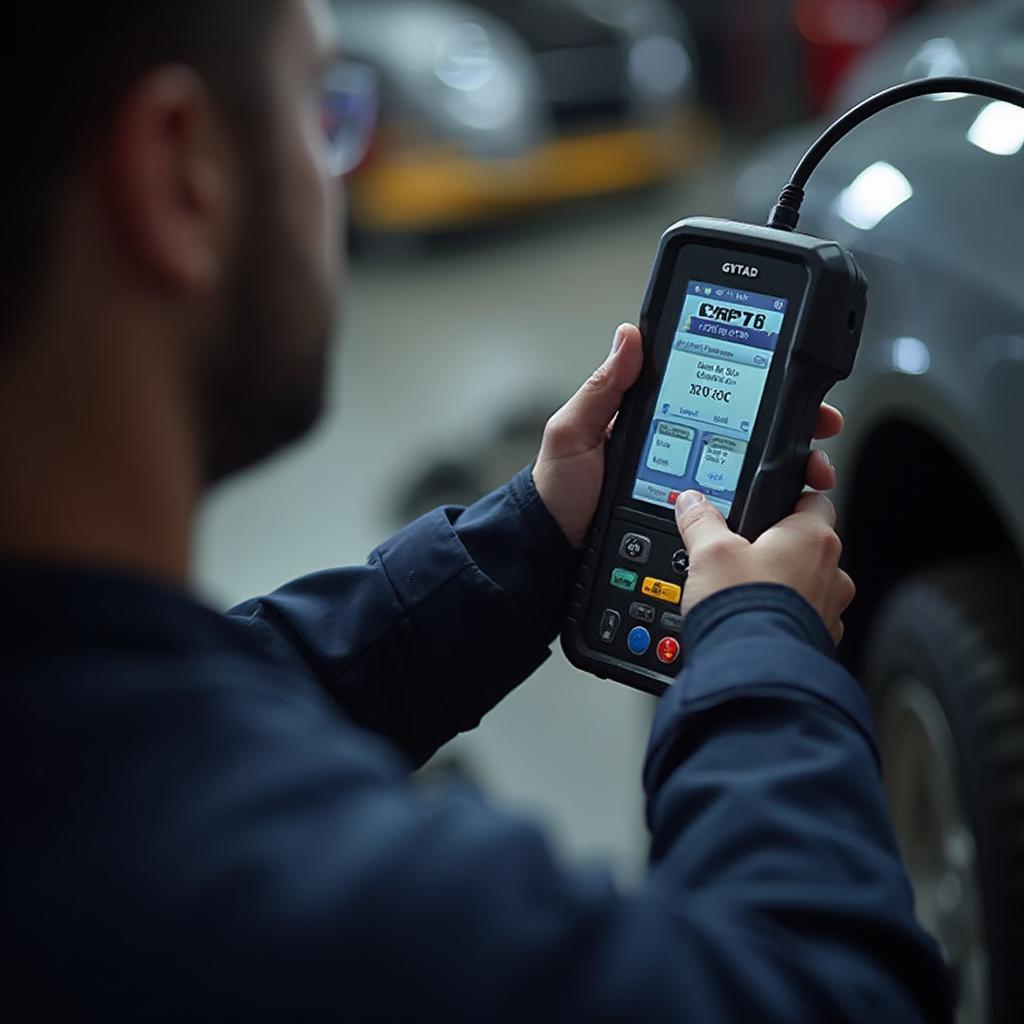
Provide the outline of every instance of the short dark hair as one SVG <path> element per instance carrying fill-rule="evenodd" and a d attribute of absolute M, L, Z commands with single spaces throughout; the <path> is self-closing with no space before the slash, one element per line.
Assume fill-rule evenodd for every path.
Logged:
<path fill-rule="evenodd" d="M 149 70 L 166 63 L 183 63 L 196 69 L 208 83 L 215 100 L 226 111 L 228 123 L 242 133 L 262 116 L 270 29 L 283 0 L 30 0 L 12 19 L 0 65 L 0 100 L 6 153 L 0 162 L 0 340 L 17 330 L 38 297 L 56 221 L 56 199 L 62 182 L 93 139 L 103 132 L 125 93 Z"/>

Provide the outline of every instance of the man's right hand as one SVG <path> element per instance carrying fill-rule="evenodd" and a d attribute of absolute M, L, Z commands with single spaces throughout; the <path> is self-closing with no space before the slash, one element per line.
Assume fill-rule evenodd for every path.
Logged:
<path fill-rule="evenodd" d="M 835 531 L 836 513 L 831 501 L 822 494 L 808 493 L 801 497 L 793 514 L 767 531 L 752 543 L 729 530 L 721 514 L 699 492 L 689 491 L 679 497 L 676 508 L 677 524 L 690 557 L 689 577 L 684 592 L 682 612 L 684 616 L 699 602 L 717 592 L 735 586 L 753 583 L 774 583 L 789 587 L 805 598 L 818 612 L 838 644 L 843 634 L 842 616 L 856 594 L 852 579 L 838 566 L 842 545 Z"/>

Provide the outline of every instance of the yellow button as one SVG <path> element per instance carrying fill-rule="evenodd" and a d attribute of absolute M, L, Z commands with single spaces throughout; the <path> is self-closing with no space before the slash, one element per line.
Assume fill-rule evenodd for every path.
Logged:
<path fill-rule="evenodd" d="M 682 590 L 679 585 L 652 578 L 645 578 L 642 587 L 642 591 L 646 595 L 671 604 L 678 604 L 681 600 Z"/>

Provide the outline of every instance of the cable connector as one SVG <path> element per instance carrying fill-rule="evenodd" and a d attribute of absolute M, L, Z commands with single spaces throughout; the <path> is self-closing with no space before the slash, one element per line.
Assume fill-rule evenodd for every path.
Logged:
<path fill-rule="evenodd" d="M 801 207 L 805 196 L 804 189 L 797 185 L 791 183 L 786 185 L 781 194 L 777 203 L 772 208 L 768 223 L 769 227 L 790 232 L 794 231 L 798 225 Z"/>

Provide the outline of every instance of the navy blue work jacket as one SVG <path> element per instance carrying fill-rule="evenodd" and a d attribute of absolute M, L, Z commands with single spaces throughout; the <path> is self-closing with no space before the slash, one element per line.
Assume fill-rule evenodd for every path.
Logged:
<path fill-rule="evenodd" d="M 707 600 L 686 621 L 687 668 L 658 711 L 643 777 L 652 852 L 647 878 L 632 892 L 621 892 L 607 872 L 565 867 L 533 824 L 494 810 L 465 787 L 425 796 L 410 782 L 410 770 L 478 720 L 545 660 L 557 629 L 574 555 L 524 474 L 468 510 L 444 509 L 419 520 L 379 548 L 364 567 L 322 572 L 222 615 L 155 583 L 116 572 L 9 564 L 0 569 L 2 831 L 0 863 L 0 1019 L 137 1021 L 684 1022 L 707 1024 L 948 1021 L 946 974 L 934 945 L 919 929 L 885 809 L 868 707 L 859 686 L 835 663 L 823 623 L 795 593 L 768 585 L 736 589 Z M 566 751 L 577 741 L 565 722 Z"/>

